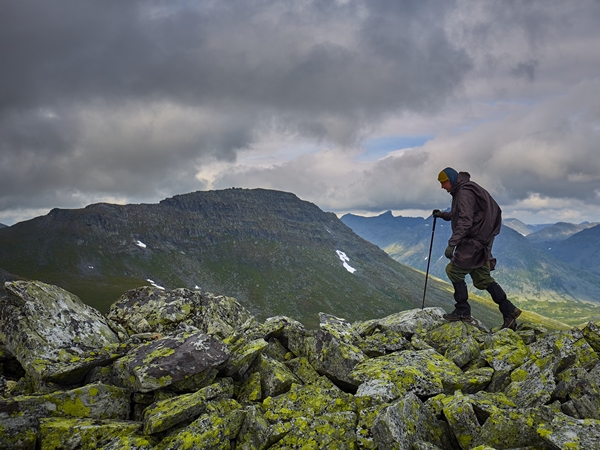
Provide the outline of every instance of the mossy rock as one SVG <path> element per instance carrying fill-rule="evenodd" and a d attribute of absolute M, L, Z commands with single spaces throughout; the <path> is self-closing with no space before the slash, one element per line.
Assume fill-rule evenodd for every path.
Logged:
<path fill-rule="evenodd" d="M 92 450 L 103 448 L 107 445 L 114 445 L 115 441 L 127 437 L 135 438 L 139 442 L 143 441 L 148 444 L 155 442 L 140 435 L 141 427 L 138 422 L 82 419 L 65 419 L 47 418 L 40 420 L 39 442 L 42 449 L 47 450 Z"/>

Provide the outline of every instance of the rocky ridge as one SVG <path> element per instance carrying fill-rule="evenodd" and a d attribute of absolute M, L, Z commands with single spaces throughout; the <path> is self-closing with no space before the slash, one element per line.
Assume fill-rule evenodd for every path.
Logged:
<path fill-rule="evenodd" d="M 522 324 L 518 330 L 489 330 L 480 324 L 448 323 L 442 319 L 443 310 L 437 307 L 404 311 L 383 318 L 352 323 L 332 315 L 319 314 L 319 329 L 310 329 L 292 318 L 277 315 L 260 322 L 233 298 L 187 289 L 165 290 L 149 286 L 128 291 L 103 315 L 63 289 L 36 281 L 6 281 L 7 298 L 0 299 L 0 447 L 18 449 L 187 449 L 466 449 L 591 449 L 600 447 L 600 328 L 591 321 L 583 330 L 550 331 L 536 325 Z"/>

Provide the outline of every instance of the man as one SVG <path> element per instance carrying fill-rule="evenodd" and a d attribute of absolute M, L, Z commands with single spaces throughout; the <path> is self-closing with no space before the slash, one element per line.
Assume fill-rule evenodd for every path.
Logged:
<path fill-rule="evenodd" d="M 517 329 L 516 319 L 522 312 L 510 302 L 501 286 L 492 278 L 490 271 L 495 269 L 496 260 L 492 255 L 492 247 L 495 236 L 499 234 L 501 226 L 501 210 L 497 203 L 485 189 L 470 180 L 470 174 L 466 172 L 458 173 L 449 167 L 440 172 L 438 178 L 442 188 L 452 195 L 452 204 L 450 213 L 435 209 L 433 215 L 447 221 L 451 221 L 452 233 L 444 254 L 450 261 L 446 268 L 446 272 L 454 288 L 455 309 L 452 313 L 442 316 L 449 321 L 463 321 L 468 322 L 472 320 L 465 276 L 470 275 L 476 288 L 488 291 L 504 317 L 502 328 Z"/>

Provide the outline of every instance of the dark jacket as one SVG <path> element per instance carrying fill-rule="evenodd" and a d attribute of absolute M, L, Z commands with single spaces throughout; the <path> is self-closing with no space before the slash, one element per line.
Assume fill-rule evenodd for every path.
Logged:
<path fill-rule="evenodd" d="M 452 206 L 450 212 L 443 212 L 441 216 L 444 220 L 451 221 L 452 233 L 447 245 L 456 246 L 451 262 L 458 267 L 466 269 L 474 269 L 484 266 L 489 260 L 493 271 L 496 261 L 492 254 L 492 247 L 495 236 L 499 234 L 501 226 L 501 208 L 485 189 L 470 180 L 470 174 L 466 172 L 459 172 L 456 184 L 450 192 L 452 196 Z"/>

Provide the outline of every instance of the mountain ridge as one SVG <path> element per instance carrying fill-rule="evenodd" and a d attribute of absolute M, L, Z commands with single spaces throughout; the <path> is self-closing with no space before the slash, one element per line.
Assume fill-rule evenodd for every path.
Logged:
<path fill-rule="evenodd" d="M 0 229 L 0 267 L 19 276 L 55 284 L 72 292 L 102 312 L 126 290 L 149 284 L 169 289 L 179 287 L 224 293 L 236 298 L 260 318 L 281 314 L 315 321 L 319 312 L 335 314 L 354 320 L 368 318 L 420 306 L 424 280 L 423 274 L 390 258 L 383 250 L 359 237 L 332 213 L 328 213 L 290 193 L 261 189 L 228 189 L 177 195 L 155 204 L 118 205 L 99 203 L 79 209 L 53 209 L 47 215 Z M 431 280 L 428 287 L 428 306 L 451 307 L 452 303 L 447 284 L 437 280 Z M 475 306 L 489 323 L 499 322 L 498 314 L 487 306 Z M 346 266 L 356 270 L 352 274 Z"/>

